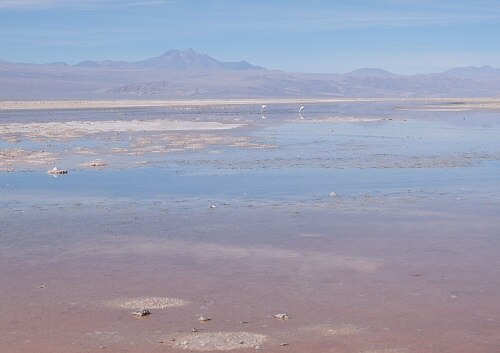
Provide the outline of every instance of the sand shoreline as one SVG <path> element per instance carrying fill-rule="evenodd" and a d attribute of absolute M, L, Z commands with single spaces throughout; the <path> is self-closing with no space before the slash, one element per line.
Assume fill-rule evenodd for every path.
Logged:
<path fill-rule="evenodd" d="M 498 214 L 498 204 L 492 204 L 487 212 L 476 203 L 467 209 L 453 201 L 434 201 L 415 205 L 411 214 L 407 207 L 398 207 L 395 211 L 366 214 L 356 227 L 351 226 L 360 218 L 357 214 L 340 210 L 301 209 L 302 215 L 290 217 L 295 207 L 260 209 L 205 208 L 190 212 L 167 213 L 159 209 L 118 209 L 113 204 L 105 207 L 41 210 L 31 208 L 22 213 L 10 210 L 3 234 L 5 246 L 1 249 L 0 264 L 9 269 L 0 273 L 3 282 L 10 283 L 1 294 L 4 302 L 0 326 L 5 334 L 0 343 L 0 351 L 31 352 L 131 351 L 152 353 L 194 351 L 257 351 L 375 353 L 426 353 L 429 346 L 438 342 L 440 351 L 493 353 L 497 347 L 498 312 L 495 300 L 498 292 L 497 221 L 487 213 Z M 348 265 L 374 260 L 385 264 L 370 271 L 359 271 L 354 266 L 316 266 L 332 257 L 358 260 Z M 304 241 L 296 236 L 305 224 L 312 224 L 320 238 Z M 18 226 L 23 221 L 26 234 L 38 234 L 19 243 Z M 144 318 L 134 317 L 133 311 L 145 307 L 152 313 Z M 289 313 L 290 320 L 277 320 L 272 316 L 278 313 Z M 476 223 L 482 224 L 479 236 L 469 236 Z M 210 322 L 199 322 L 200 315 L 211 318 Z"/>
<path fill-rule="evenodd" d="M 0 110 L 35 110 L 44 109 L 48 110 L 71 109 L 103 109 L 126 108 L 161 107 L 196 107 L 238 105 L 285 104 L 339 103 L 358 102 L 428 102 L 447 102 L 468 103 L 487 107 L 493 104 L 496 108 L 500 107 L 500 99 L 492 97 L 490 98 L 477 98 L 457 97 L 455 98 L 292 98 L 283 98 L 221 99 L 171 100 L 167 99 L 163 100 L 158 99 L 144 100 L 38 100 L 14 101 L 12 100 L 0 101 Z"/>

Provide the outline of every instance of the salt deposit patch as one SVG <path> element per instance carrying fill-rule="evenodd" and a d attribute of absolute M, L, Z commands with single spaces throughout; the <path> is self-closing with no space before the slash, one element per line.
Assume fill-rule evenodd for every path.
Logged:
<path fill-rule="evenodd" d="M 297 237 L 302 238 L 317 238 L 324 237 L 324 235 L 323 234 L 315 233 L 301 233 L 297 235 Z"/>
<path fill-rule="evenodd" d="M 407 353 L 410 351 L 406 348 L 388 348 L 390 349 L 384 348 L 386 349 L 382 349 L 370 350 L 362 352 L 363 353 Z"/>
<path fill-rule="evenodd" d="M 238 349 L 251 348 L 262 344 L 266 340 L 266 336 L 248 332 L 205 332 L 201 333 L 194 333 L 178 337 L 171 343 L 174 347 L 186 350 L 205 351 L 226 351 Z"/>
<path fill-rule="evenodd" d="M 119 120 L 109 121 L 77 121 L 57 122 L 35 123 L 12 123 L 0 124 L 0 135 L 4 135 L 13 136 L 17 134 L 34 138 L 34 137 L 62 138 L 76 138 L 87 134 L 91 134 L 111 132 L 126 132 L 130 133 L 135 132 L 175 131 L 225 130 L 232 129 L 244 126 L 243 124 L 226 124 L 217 122 L 175 121 L 163 119 L 157 119 L 155 120 L 139 120 L 123 121 Z"/>
<path fill-rule="evenodd" d="M 90 162 L 81 163 L 80 166 L 86 168 L 101 168 L 107 166 L 107 164 L 104 160 L 100 159 L 95 159 L 97 160 L 88 161 Z"/>
<path fill-rule="evenodd" d="M 333 122 L 342 123 L 359 123 L 380 122 L 386 120 L 386 118 L 378 117 L 367 117 L 345 116 L 326 116 L 324 117 L 320 117 L 309 119 L 305 118 L 305 120 L 300 120 L 301 123 L 329 123 Z M 293 119 L 288 121 L 294 121 Z"/>
<path fill-rule="evenodd" d="M 122 298 L 109 300 L 105 301 L 105 305 L 110 307 L 126 309 L 135 310 L 144 309 L 164 309 L 174 307 L 180 307 L 188 304 L 188 302 L 184 300 L 175 298 L 157 297 L 138 297 L 136 298 Z"/>
<path fill-rule="evenodd" d="M 321 324 L 308 326 L 301 329 L 301 331 L 308 332 L 317 332 L 321 333 L 326 336 L 343 336 L 360 334 L 364 333 L 368 330 L 353 324 L 343 323 L 341 324 Z"/>

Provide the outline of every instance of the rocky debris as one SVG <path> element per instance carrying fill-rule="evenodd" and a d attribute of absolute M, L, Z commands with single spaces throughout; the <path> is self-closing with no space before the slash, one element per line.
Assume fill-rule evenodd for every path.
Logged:
<path fill-rule="evenodd" d="M 334 198 L 338 195 L 334 192 L 330 192 L 329 195 L 330 197 Z"/>
<path fill-rule="evenodd" d="M 68 172 L 68 171 L 63 169 L 59 169 L 56 167 L 54 167 L 54 168 L 46 172 L 49 174 L 54 175 L 58 175 L 67 174 Z"/>
<path fill-rule="evenodd" d="M 274 318 L 281 320 L 287 320 L 291 317 L 288 314 L 280 313 L 278 314 L 273 315 Z"/>
<path fill-rule="evenodd" d="M 140 310 L 134 311 L 132 314 L 135 316 L 139 317 L 143 317 L 151 314 L 151 312 L 147 309 L 142 309 Z"/>
<path fill-rule="evenodd" d="M 207 322 L 211 320 L 211 318 L 204 316 L 200 316 L 198 319 L 198 321 L 203 322 Z"/>

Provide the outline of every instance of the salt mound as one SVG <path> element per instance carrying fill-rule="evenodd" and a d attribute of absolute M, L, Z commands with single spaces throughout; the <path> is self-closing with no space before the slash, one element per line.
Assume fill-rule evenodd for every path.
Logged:
<path fill-rule="evenodd" d="M 124 298 L 114 299 L 106 301 L 106 305 L 111 307 L 134 310 L 137 310 L 145 308 L 148 309 L 164 309 L 174 307 L 178 307 L 186 305 L 187 301 L 180 299 L 173 298 L 155 297 L 140 297 L 136 298 Z"/>
<path fill-rule="evenodd" d="M 188 350 L 203 351 L 227 351 L 237 349 L 252 348 L 261 344 L 266 340 L 266 336 L 258 334 L 246 332 L 204 332 L 202 333 L 196 333 L 185 335 L 180 337 L 176 337 L 176 341 L 172 341 L 172 345 L 177 348 Z"/>

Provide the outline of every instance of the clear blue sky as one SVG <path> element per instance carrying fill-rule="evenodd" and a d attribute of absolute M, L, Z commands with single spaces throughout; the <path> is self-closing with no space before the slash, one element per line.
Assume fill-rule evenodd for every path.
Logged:
<path fill-rule="evenodd" d="M 458 66 L 489 64 L 500 67 L 500 0 L 351 0 L 339 1 L 311 0 L 307 1 L 289 0 L 244 1 L 230 0 L 0 0 L 0 60 L 40 63 L 58 61 L 74 63 L 87 59 L 137 60 L 159 55 L 169 49 L 191 48 L 225 61 L 246 60 L 254 64 L 276 69 L 305 72 L 343 72 L 362 67 L 379 67 L 398 73 L 435 72 Z"/>

